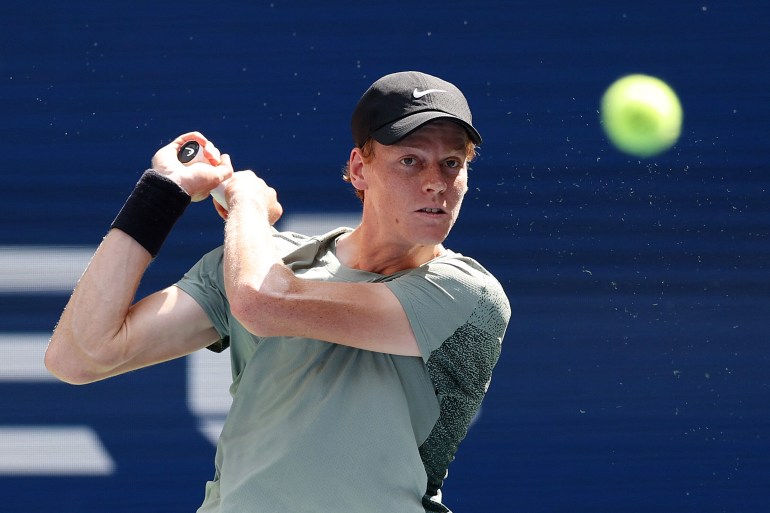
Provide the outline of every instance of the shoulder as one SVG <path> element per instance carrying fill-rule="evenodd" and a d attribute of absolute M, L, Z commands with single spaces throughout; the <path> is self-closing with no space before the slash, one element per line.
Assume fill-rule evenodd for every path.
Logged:
<path fill-rule="evenodd" d="M 294 232 L 288 231 L 274 231 L 273 236 L 273 241 L 279 253 L 285 262 L 296 260 L 312 259 L 315 255 L 324 250 L 339 236 L 352 230 L 349 228 L 341 227 L 320 235 L 309 236 Z"/>
<path fill-rule="evenodd" d="M 298 252 L 316 252 L 323 246 L 343 233 L 350 230 L 350 228 L 339 228 L 321 235 L 310 236 L 295 232 L 289 231 L 280 231 L 273 229 L 272 236 L 275 246 L 282 258 L 286 258 L 293 253 Z M 214 267 L 222 266 L 224 251 L 224 246 L 221 245 L 202 256 L 198 264 L 199 266 Z"/>
<path fill-rule="evenodd" d="M 460 254 L 449 251 L 443 255 L 417 268 L 411 270 L 398 277 L 393 281 L 423 281 L 429 284 L 431 288 L 439 289 L 455 301 L 485 302 L 495 307 L 503 317 L 507 320 L 510 315 L 510 303 L 503 287 L 491 272 L 474 259 Z"/>
<path fill-rule="evenodd" d="M 472 329 L 484 333 L 484 338 L 495 344 L 499 344 L 506 330 L 511 314 L 510 303 L 501 285 L 490 272 L 474 260 L 459 254 L 450 252 L 419 267 L 390 277 L 385 283 L 401 304 L 408 317 L 424 358 L 452 337 Z M 467 336 L 461 336 L 462 340 L 467 340 Z"/>

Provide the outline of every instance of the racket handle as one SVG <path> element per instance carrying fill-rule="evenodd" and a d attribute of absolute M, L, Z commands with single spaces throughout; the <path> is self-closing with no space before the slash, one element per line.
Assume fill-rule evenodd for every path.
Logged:
<path fill-rule="evenodd" d="M 203 154 L 201 145 L 196 141 L 188 141 L 180 148 L 177 154 L 177 157 L 180 162 L 186 165 L 198 162 L 210 163 Z M 225 209 L 227 210 L 228 206 L 224 196 L 224 182 L 222 182 L 214 189 L 210 193 L 215 200 Z"/>
<path fill-rule="evenodd" d="M 225 198 L 224 193 L 224 185 L 226 181 L 222 181 L 215 189 L 209 192 L 213 198 L 226 210 L 228 210 L 228 205 Z"/>

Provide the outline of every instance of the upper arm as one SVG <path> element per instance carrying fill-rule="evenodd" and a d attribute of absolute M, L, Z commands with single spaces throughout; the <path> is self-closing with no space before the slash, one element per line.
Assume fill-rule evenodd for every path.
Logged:
<path fill-rule="evenodd" d="M 96 358 L 85 350 L 72 336 L 63 334 L 53 337 L 46 354 L 46 364 L 53 373 L 65 381 L 72 383 L 87 383 L 118 375 L 126 372 L 183 356 L 207 346 L 219 338 L 202 308 L 188 295 L 176 287 L 172 286 L 148 296 L 131 306 L 122 325 L 112 338 L 99 341 L 104 349 L 103 354 L 111 356 Z"/>
<path fill-rule="evenodd" d="M 346 283 L 306 280 L 295 277 L 286 266 L 275 266 L 263 290 L 250 291 L 248 296 L 238 300 L 238 304 L 231 298 L 232 313 L 253 334 L 265 336 L 295 336 L 319 339 L 363 349 L 401 355 L 422 356 L 425 360 L 461 327 L 471 323 L 488 332 L 491 338 L 501 342 L 510 314 L 510 306 L 501 285 L 481 267 L 463 262 L 444 262 L 428 265 L 383 283 Z"/>
<path fill-rule="evenodd" d="M 154 364 L 180 357 L 206 347 L 220 339 L 204 309 L 188 294 L 176 286 L 170 286 L 143 299 L 131 307 L 127 316 L 124 331 L 129 343 L 134 348 L 132 357 L 121 367 L 121 372 Z"/>
<path fill-rule="evenodd" d="M 292 336 L 312 338 L 372 351 L 409 356 L 421 356 L 420 350 L 406 313 L 396 296 L 383 283 L 345 283 L 308 280 L 297 278 L 284 266 L 278 272 L 284 274 L 279 281 L 284 284 L 279 293 L 272 289 L 254 291 L 239 300 L 230 297 L 233 315 L 251 332 L 260 336 Z"/>

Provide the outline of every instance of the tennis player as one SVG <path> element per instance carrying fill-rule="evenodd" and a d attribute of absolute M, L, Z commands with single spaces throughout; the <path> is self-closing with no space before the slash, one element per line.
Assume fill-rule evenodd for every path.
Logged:
<path fill-rule="evenodd" d="M 340 228 L 316 237 L 278 231 L 272 227 L 283 213 L 275 191 L 252 171 L 234 173 L 229 158 L 198 132 L 186 134 L 158 150 L 80 279 L 55 329 L 46 354 L 47 369 L 66 382 L 84 384 L 203 350 L 230 351 L 233 403 L 218 443 L 213 479 L 207 484 L 200 512 L 398 512 L 448 512 L 440 491 L 451 461 L 487 391 L 510 315 L 510 305 L 499 282 L 476 261 L 442 246 L 457 218 L 468 186 L 468 167 L 481 140 L 462 92 L 449 82 L 420 72 L 400 72 L 378 79 L 362 96 L 352 115 L 353 146 L 343 175 L 362 200 L 362 222 L 355 228 Z M 175 284 L 133 303 L 138 283 L 176 221 L 191 201 L 199 201 L 224 180 L 228 209 L 216 208 L 226 220 L 224 245 L 207 254 Z M 181 146 L 192 139 L 202 144 L 208 161 L 185 166 L 176 157 Z"/>

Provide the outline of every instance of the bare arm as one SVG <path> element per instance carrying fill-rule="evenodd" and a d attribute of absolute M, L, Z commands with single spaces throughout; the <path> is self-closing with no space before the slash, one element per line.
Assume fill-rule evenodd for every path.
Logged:
<path fill-rule="evenodd" d="M 205 312 L 191 297 L 175 287 L 169 287 L 133 304 L 138 285 L 151 260 L 151 255 L 142 245 L 121 230 L 113 229 L 107 234 L 77 285 L 54 331 L 45 356 L 46 368 L 60 379 L 73 383 L 87 383 L 187 354 L 210 344 L 219 338 Z M 200 163 L 186 168 L 176 160 L 176 149 L 191 137 L 206 145 L 205 137 L 195 132 L 179 138 L 159 151 L 153 160 L 153 167 L 182 186 L 194 200 L 206 198 L 209 190 L 232 173 L 229 160 L 223 155 L 223 167 Z"/>
<path fill-rule="evenodd" d="M 79 384 L 91 382 L 178 357 L 207 346 L 219 338 L 205 313 L 193 299 L 175 286 L 155 293 L 132 305 L 139 281 L 150 261 L 150 254 L 133 239 L 119 230 L 112 230 L 105 238 L 75 289 L 54 331 L 45 356 L 45 364 L 52 373 L 64 381 Z"/>
<path fill-rule="evenodd" d="M 420 352 L 406 314 L 394 294 L 383 284 L 323 282 L 299 279 L 283 264 L 273 248 L 270 226 L 273 215 L 270 211 L 276 203 L 275 192 L 251 173 L 237 173 L 228 183 L 227 192 L 230 209 L 225 232 L 225 286 L 233 315 L 251 332 L 260 336 L 302 336 L 378 352 L 403 355 L 418 356 Z M 258 194 L 243 193 L 243 191 L 262 191 Z"/>

